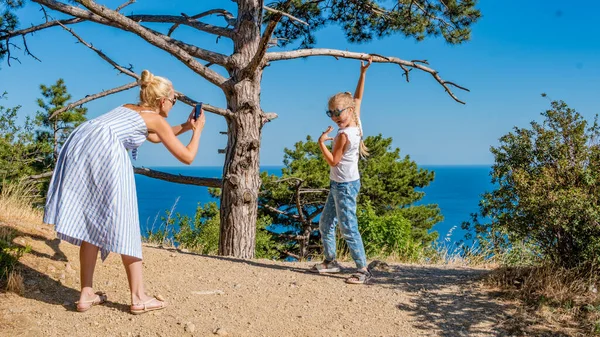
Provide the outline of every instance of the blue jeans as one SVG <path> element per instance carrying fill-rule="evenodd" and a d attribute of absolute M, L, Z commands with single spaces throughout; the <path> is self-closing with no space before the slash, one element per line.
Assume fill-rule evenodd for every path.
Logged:
<path fill-rule="evenodd" d="M 356 213 L 357 206 L 356 202 L 360 187 L 360 180 L 340 183 L 333 181 L 330 184 L 330 191 L 320 218 L 319 227 L 324 250 L 324 256 L 327 261 L 333 261 L 336 257 L 336 234 L 335 236 L 336 223 L 339 222 L 342 235 L 346 241 L 352 257 L 359 269 L 367 266 L 366 261 L 366 256 L 362 239 L 358 229 L 358 223 Z"/>

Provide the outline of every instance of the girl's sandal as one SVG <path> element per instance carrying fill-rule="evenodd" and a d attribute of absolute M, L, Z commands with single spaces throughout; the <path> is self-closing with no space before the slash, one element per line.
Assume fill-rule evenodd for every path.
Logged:
<path fill-rule="evenodd" d="M 96 296 L 94 299 L 86 301 L 79 301 L 75 302 L 77 311 L 80 312 L 85 312 L 92 308 L 94 306 L 103 304 L 107 301 L 107 297 L 106 293 L 99 291 L 95 292 Z M 88 306 L 81 307 L 80 308 L 79 304 L 85 304 Z"/>
<path fill-rule="evenodd" d="M 312 272 L 321 273 L 338 273 L 341 271 L 341 267 L 339 263 L 335 260 L 333 261 L 329 261 L 325 260 L 322 262 L 314 265 L 311 269 Z"/>
<path fill-rule="evenodd" d="M 359 270 L 344 281 L 349 284 L 367 284 L 368 282 L 372 277 L 371 271 L 367 271 Z"/>
<path fill-rule="evenodd" d="M 159 295 L 155 295 L 154 297 L 145 302 L 141 303 L 134 304 L 130 306 L 130 312 L 135 315 L 142 314 L 151 311 L 164 309 L 167 305 L 163 297 Z M 154 301 L 158 301 L 159 305 L 153 306 L 147 306 Z M 140 309 L 134 309 L 134 307 L 144 307 Z"/>

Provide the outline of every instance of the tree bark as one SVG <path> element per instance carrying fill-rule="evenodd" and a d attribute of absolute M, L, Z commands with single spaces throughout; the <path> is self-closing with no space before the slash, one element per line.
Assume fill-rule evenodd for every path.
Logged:
<path fill-rule="evenodd" d="M 260 82 L 262 74 L 262 66 L 250 72 L 245 71 L 258 50 L 260 42 L 260 23 L 262 19 L 262 2 L 257 0 L 242 1 L 238 0 L 238 31 L 234 43 L 233 66 L 230 71 L 230 80 L 225 91 L 229 110 L 233 111 L 233 116 L 227 118 L 228 128 L 228 140 L 223 175 L 220 214 L 221 228 L 218 254 L 243 258 L 253 258 L 255 253 L 255 238 L 259 188 L 261 184 L 259 173 L 259 156 L 262 122 L 262 112 L 260 106 Z"/>

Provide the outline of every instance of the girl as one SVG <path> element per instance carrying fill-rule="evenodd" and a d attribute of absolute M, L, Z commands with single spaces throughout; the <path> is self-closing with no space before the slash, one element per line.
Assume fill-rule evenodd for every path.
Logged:
<path fill-rule="evenodd" d="M 361 236 L 359 232 L 356 214 L 356 202 L 360 187 L 360 177 L 358 169 L 358 162 L 359 154 L 365 156 L 369 154 L 362 140 L 362 129 L 360 119 L 360 109 L 364 88 L 364 83 L 366 72 L 372 61 L 370 57 L 367 64 L 361 61 L 361 71 L 354 97 L 348 92 L 336 94 L 329 99 L 327 115 L 338 125 L 339 129 L 335 139 L 328 135 L 333 129 L 330 125 L 318 140 L 322 154 L 330 167 L 330 191 L 319 222 L 320 232 L 324 249 L 325 260 L 321 263 L 313 266 L 313 270 L 320 273 L 328 272 L 333 273 L 342 270 L 336 260 L 336 237 L 335 232 L 336 218 L 340 225 L 342 235 L 346 241 L 352 257 L 356 264 L 357 272 L 347 279 L 346 283 L 363 284 L 372 277 L 367 267 L 365 251 Z M 333 140 L 333 152 L 329 150 L 325 144 L 326 140 Z"/>
<path fill-rule="evenodd" d="M 107 300 L 106 293 L 93 291 L 93 275 L 99 250 L 103 262 L 111 251 L 120 254 L 127 274 L 131 295 L 130 312 L 134 314 L 165 308 L 167 304 L 161 297 L 151 297 L 145 294 L 142 276 L 142 251 L 134 174 L 127 150 L 132 150 L 132 156 L 136 160 L 138 147 L 147 139 L 152 142 L 161 142 L 178 160 L 189 165 L 196 156 L 205 119 L 203 113 L 197 120 L 193 120 L 193 112 L 184 124 L 172 128 L 165 119 L 176 102 L 175 92 L 170 81 L 144 70 L 141 75 L 140 86 L 140 100 L 138 104 L 126 104 L 81 125 L 73 131 L 62 148 L 50 183 L 43 222 L 55 225 L 58 238 L 80 246 L 80 266 L 81 292 L 76 311 L 83 312 Z M 176 136 L 190 130 L 194 131 L 189 145 L 184 146 Z"/>

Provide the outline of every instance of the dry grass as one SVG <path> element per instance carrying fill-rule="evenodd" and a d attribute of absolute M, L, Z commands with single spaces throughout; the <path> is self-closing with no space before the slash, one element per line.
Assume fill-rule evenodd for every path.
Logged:
<path fill-rule="evenodd" d="M 43 211 L 32 206 L 35 202 L 39 201 L 37 196 L 35 183 L 24 180 L 20 180 L 22 181 L 9 183 L 3 182 L 0 194 L 0 220 L 10 222 L 14 221 L 39 222 L 43 215 Z"/>
<path fill-rule="evenodd" d="M 0 227 L 0 283 L 6 291 L 13 292 L 22 295 L 24 292 L 24 285 L 23 278 L 18 268 L 18 261 L 20 257 L 29 252 L 31 248 L 30 246 L 22 247 L 14 244 L 13 241 L 18 233 L 13 228 L 7 227 Z"/>
<path fill-rule="evenodd" d="M 24 285 L 23 278 L 21 274 L 18 270 L 14 269 L 12 271 L 8 273 L 8 275 L 6 289 L 8 292 L 12 292 L 21 295 L 23 295 L 24 291 Z"/>
<path fill-rule="evenodd" d="M 507 297 L 520 301 L 523 305 L 521 312 L 524 320 L 532 320 L 544 325 L 552 325 L 568 329 L 574 329 L 585 335 L 595 335 L 600 334 L 600 295 L 597 290 L 600 285 L 600 277 L 596 268 L 583 268 L 565 269 L 546 264 L 541 266 L 529 267 L 503 267 L 495 270 L 483 281 L 489 286 L 500 288 Z"/>

